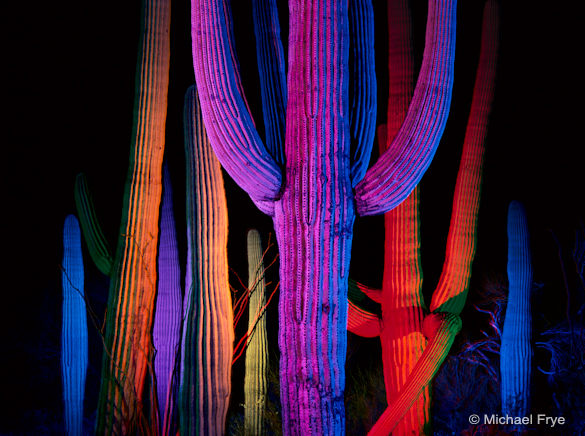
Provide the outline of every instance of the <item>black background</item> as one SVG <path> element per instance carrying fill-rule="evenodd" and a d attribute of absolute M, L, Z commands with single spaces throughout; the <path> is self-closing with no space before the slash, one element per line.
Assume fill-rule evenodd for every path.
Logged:
<path fill-rule="evenodd" d="M 60 285 L 61 235 L 64 216 L 74 212 L 73 183 L 76 173 L 85 171 L 105 234 L 113 248 L 120 221 L 122 197 L 132 133 L 134 86 L 140 19 L 140 2 L 25 2 L 4 16 L 8 24 L 3 53 L 4 87 L 3 169 L 2 173 L 4 233 L 8 236 L 4 249 L 3 325 L 2 394 L 6 416 L 0 419 L 0 431 L 25 432 L 21 426 L 51 420 L 60 406 L 58 351 L 61 289 Z M 551 283 L 550 316 L 565 309 L 559 262 L 552 235 L 559 236 L 566 260 L 572 247 L 574 231 L 585 216 L 582 149 L 582 38 L 580 27 L 584 21 L 574 2 L 556 6 L 544 1 L 514 1 L 501 6 L 502 17 L 499 67 L 492 118 L 488 133 L 473 288 L 488 276 L 506 276 L 506 217 L 508 201 L 515 199 L 525 203 L 530 228 L 536 281 Z M 458 32 L 455 85 L 451 113 L 442 143 L 421 185 L 423 264 L 426 293 L 430 294 L 442 267 L 454 182 L 469 109 L 478 53 L 482 2 L 461 1 L 458 7 Z M 171 61 L 166 151 L 175 190 L 175 208 L 180 235 L 184 225 L 184 166 L 182 108 L 184 92 L 193 81 L 190 40 L 190 4 L 184 0 L 172 2 Z M 272 230 L 270 220 L 257 211 L 243 192 L 226 175 L 226 187 L 230 217 L 229 265 L 245 279 L 245 229 L 257 226 L 265 239 Z M 382 244 L 382 217 L 369 217 L 356 220 L 351 271 L 354 278 L 373 286 L 381 284 Z M 260 132 L 263 137 L 250 1 L 234 1 L 236 43 L 247 97 Z M 385 114 L 385 2 L 375 1 L 380 124 Z M 107 282 L 93 267 L 85 250 L 86 291 L 97 295 Z M 422 54 L 426 6 L 419 1 L 414 9 L 416 48 Z M 280 9 L 282 32 L 286 35 L 286 5 Z M 465 328 L 474 328 L 474 320 L 469 318 Z M 96 308 L 104 303 L 96 296 Z"/>

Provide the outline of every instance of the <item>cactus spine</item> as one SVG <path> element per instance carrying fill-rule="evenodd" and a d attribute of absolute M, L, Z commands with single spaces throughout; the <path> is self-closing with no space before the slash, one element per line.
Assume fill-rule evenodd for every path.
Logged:
<path fill-rule="evenodd" d="M 86 306 L 84 296 L 84 271 L 81 244 L 81 233 L 78 220 L 74 215 L 68 215 L 65 220 L 63 234 L 63 258 L 62 265 L 63 311 L 61 341 L 61 364 L 65 418 L 65 428 L 68 436 L 82 436 L 83 407 L 88 359 L 88 338 Z"/>
<path fill-rule="evenodd" d="M 192 86 L 186 91 L 184 108 L 187 193 L 186 211 L 187 215 L 188 249 L 186 288 L 183 307 L 184 319 L 182 339 L 180 387 L 181 435 L 223 435 L 231 387 L 231 366 L 234 339 L 232 306 L 228 280 L 227 251 L 227 238 L 228 232 L 227 209 L 221 167 L 210 146 L 202 120 L 196 88 Z"/>
<path fill-rule="evenodd" d="M 262 257 L 262 249 L 260 235 L 257 230 L 249 230 L 247 237 L 248 269 L 248 288 L 250 293 L 249 302 L 248 335 L 245 363 L 245 378 L 244 382 L 245 404 L 244 429 L 246 435 L 259 436 L 265 434 L 264 421 L 264 414 L 267 391 L 268 351 L 268 346 L 266 326 L 265 295 L 264 265 Z"/>
<path fill-rule="evenodd" d="M 521 203 L 512 200 L 508 209 L 508 260 L 507 269 L 509 284 L 509 292 L 503 328 L 500 352 L 502 414 L 509 416 L 529 416 L 529 407 L 532 351 L 531 338 L 531 326 L 532 320 L 530 302 L 530 293 L 532 282 L 532 271 L 528 227 L 525 210 Z"/>
<path fill-rule="evenodd" d="M 159 212 L 162 187 L 161 179 L 167 106 L 170 42 L 169 36 L 170 16 L 170 0 L 143 0 L 142 25 L 139 53 L 135 102 L 134 137 L 130 153 L 130 161 L 124 196 L 122 218 L 109 295 L 105 340 L 106 347 L 102 368 L 102 378 L 96 427 L 96 434 L 132 433 L 142 414 L 142 396 L 145 377 L 152 363 L 152 349 L 151 337 L 156 290 L 156 266 Z"/>

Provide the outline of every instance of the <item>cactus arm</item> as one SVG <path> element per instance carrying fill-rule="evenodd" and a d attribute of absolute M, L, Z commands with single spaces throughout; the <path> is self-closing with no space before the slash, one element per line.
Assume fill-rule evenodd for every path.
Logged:
<path fill-rule="evenodd" d="M 438 285 L 433 295 L 430 308 L 434 312 L 461 313 L 465 303 L 470 280 L 476 242 L 476 233 L 480 200 L 482 172 L 485 149 L 485 140 L 494 91 L 498 45 L 498 8 L 495 0 L 488 0 L 484 9 L 482 28 L 481 48 L 471 106 L 457 178 L 453 201 L 452 213 L 447 242 L 445 261 Z"/>
<path fill-rule="evenodd" d="M 95 434 L 126 433 L 140 419 L 142 411 L 141 403 L 145 377 L 150 366 L 152 349 L 151 336 L 157 278 L 156 269 L 159 211 L 162 187 L 161 179 L 167 104 L 170 51 L 170 0 L 144 0 L 142 11 L 142 24 L 138 59 L 133 142 L 130 152 L 130 162 L 123 203 L 123 209 L 115 261 L 111 278 L 105 340 L 106 349 L 102 366 L 102 377 Z"/>
<path fill-rule="evenodd" d="M 531 325 L 532 321 L 530 303 L 530 293 L 532 282 L 532 271 L 528 227 L 525 210 L 521 203 L 514 201 L 509 204 L 507 229 L 508 235 L 508 260 L 507 269 L 509 284 L 509 294 L 502 334 L 500 355 L 502 413 L 512 416 L 527 416 L 529 412 L 532 351 L 531 338 Z"/>
<path fill-rule="evenodd" d="M 61 366 L 64 404 L 65 428 L 68 436 L 82 436 L 84 391 L 88 364 L 88 339 L 86 306 L 84 296 L 84 272 L 81 245 L 81 233 L 78 220 L 72 215 L 68 215 L 64 221 L 63 238 L 62 285 L 63 293 L 61 347 Z"/>
<path fill-rule="evenodd" d="M 253 120 L 241 93 L 230 41 L 225 5 L 221 0 L 192 0 L 191 9 L 193 64 L 203 116 L 209 140 L 221 164 L 238 185 L 248 193 L 253 200 L 262 202 L 274 200 L 278 197 L 281 186 L 281 171 L 276 161 L 272 158 L 262 142 L 254 126 Z"/>
<path fill-rule="evenodd" d="M 153 344 L 156 350 L 154 365 L 159 412 L 159 422 L 162 426 L 161 434 L 168 435 L 170 430 L 169 426 L 172 412 L 172 396 L 177 355 L 179 344 L 180 329 L 182 314 L 182 299 L 179 258 L 173 208 L 172 189 L 168 165 L 165 164 L 163 170 L 163 192 L 161 210 L 158 264 L 158 274 L 159 278 L 153 329 Z"/>
<path fill-rule="evenodd" d="M 375 302 L 380 303 L 382 295 L 382 290 L 380 289 L 373 288 L 358 282 L 350 278 L 348 281 L 348 295 L 354 302 L 358 302 L 362 300 L 364 296 L 368 297 Z"/>
<path fill-rule="evenodd" d="M 287 99 L 284 50 L 280 36 L 280 26 L 276 1 L 272 0 L 252 0 L 254 30 L 256 38 L 256 49 L 259 72 L 260 85 L 265 131 L 266 147 L 279 166 L 284 166 L 284 144 L 286 105 Z"/>
<path fill-rule="evenodd" d="M 361 308 L 350 300 L 348 303 L 348 321 L 347 330 L 359 336 L 370 338 L 379 336 L 381 329 L 380 320 L 378 316 Z"/>
<path fill-rule="evenodd" d="M 82 173 L 76 175 L 74 194 L 76 208 L 84 238 L 86 242 L 90 256 L 99 271 L 108 276 L 109 276 L 112 268 L 113 260 L 110 247 L 103 233 L 95 212 L 95 208 L 88 188 L 86 176 Z"/>
<path fill-rule="evenodd" d="M 186 92 L 184 109 L 185 129 L 186 174 L 188 250 L 188 258 L 182 342 L 180 380 L 181 434 L 223 434 L 231 389 L 231 366 L 234 336 L 232 307 L 228 281 L 227 248 L 227 208 L 221 168 L 207 138 L 195 86 L 191 86 Z"/>
<path fill-rule="evenodd" d="M 407 381 L 396 398 L 387 408 L 369 432 L 369 436 L 389 435 L 423 390 L 430 382 L 440 367 L 448 352 L 456 336 L 461 329 L 461 318 L 457 315 L 446 313 L 433 313 L 425 318 L 423 329 L 429 341 L 423 353 L 410 374 Z"/>
<path fill-rule="evenodd" d="M 374 42 L 374 15 L 371 0 L 350 0 L 349 5 L 349 21 L 353 60 L 353 90 L 350 105 L 350 130 L 352 142 L 354 146 L 351 169 L 352 186 L 356 185 L 364 176 L 368 167 L 374 139 L 377 107 L 377 87 L 375 69 Z"/>
<path fill-rule="evenodd" d="M 410 193 L 418 183 L 431 162 L 442 135 L 449 111 L 452 89 L 455 46 L 456 0 L 430 0 L 429 5 L 425 47 L 421 69 L 412 100 L 405 120 L 389 148 L 367 172 L 365 176 L 355 187 L 355 197 L 357 212 L 360 216 L 385 213 L 400 204 Z"/>
<path fill-rule="evenodd" d="M 249 230 L 247 237 L 248 269 L 248 289 L 250 290 L 247 346 L 246 350 L 244 387 L 245 401 L 244 430 L 246 435 L 260 436 L 265 434 L 265 428 L 264 415 L 268 384 L 267 380 L 268 360 L 268 347 L 265 304 L 265 282 L 264 278 L 265 270 L 262 258 L 262 249 L 260 236 L 257 230 Z"/>

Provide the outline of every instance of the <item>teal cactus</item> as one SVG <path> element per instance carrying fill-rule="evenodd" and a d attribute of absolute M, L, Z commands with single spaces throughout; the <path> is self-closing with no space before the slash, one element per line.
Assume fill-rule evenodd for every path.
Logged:
<path fill-rule="evenodd" d="M 61 349 L 61 363 L 66 435 L 73 436 L 82 435 L 83 413 L 83 407 L 88 360 L 88 336 L 86 306 L 84 296 L 84 271 L 81 244 L 81 233 L 78 220 L 74 215 L 68 215 L 64 221 L 63 238 L 62 283 L 63 293 Z"/>

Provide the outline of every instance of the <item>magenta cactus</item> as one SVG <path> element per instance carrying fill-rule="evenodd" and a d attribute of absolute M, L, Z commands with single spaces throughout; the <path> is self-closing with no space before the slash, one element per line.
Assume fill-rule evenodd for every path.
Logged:
<path fill-rule="evenodd" d="M 227 3 L 219 0 L 192 0 L 192 40 L 194 69 L 204 120 L 211 143 L 220 162 L 236 183 L 246 191 L 261 210 L 273 217 L 280 253 L 279 345 L 281 353 L 280 368 L 283 429 L 286 434 L 342 434 L 345 428 L 344 403 L 348 272 L 355 215 L 369 215 L 383 213 L 400 204 L 418 183 L 431 161 L 443 131 L 449 111 L 453 74 L 456 5 L 454 0 L 430 0 L 425 50 L 421 72 L 407 116 L 392 145 L 365 174 L 351 170 L 349 118 L 349 25 L 348 2 L 339 0 L 290 1 L 290 12 L 284 170 L 266 148 L 256 130 L 242 93 L 230 38 L 229 13 Z M 364 67 L 371 71 L 374 66 L 371 57 Z M 365 13 L 363 20 L 373 20 L 373 14 Z M 374 110 L 365 116 L 375 116 Z"/>

